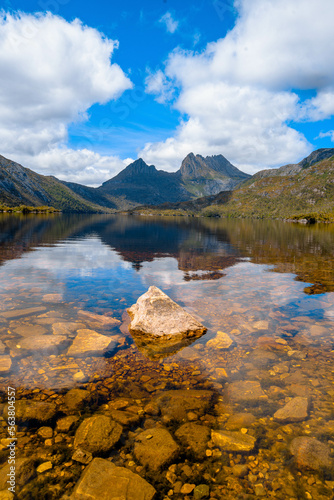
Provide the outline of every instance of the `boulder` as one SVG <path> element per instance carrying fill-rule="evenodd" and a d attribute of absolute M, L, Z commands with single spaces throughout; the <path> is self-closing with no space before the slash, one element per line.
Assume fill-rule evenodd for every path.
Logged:
<path fill-rule="evenodd" d="M 257 381 L 239 381 L 231 383 L 228 387 L 228 396 L 233 402 L 242 403 L 240 402 L 255 403 L 267 399 L 267 397 L 263 391 L 259 382 Z"/>
<path fill-rule="evenodd" d="M 57 408 L 55 404 L 42 401 L 22 400 L 16 400 L 15 405 L 15 415 L 16 421 L 24 423 L 30 421 L 47 422 L 53 419 L 56 414 Z M 8 404 L 6 404 L 3 413 L 5 420 L 7 420 L 8 416 Z"/>
<path fill-rule="evenodd" d="M 274 419 L 280 422 L 284 423 L 293 422 L 297 422 L 302 421 L 308 418 L 308 409 L 309 403 L 308 398 L 304 397 L 295 397 L 287 403 L 284 407 L 279 409 L 274 415 Z"/>
<path fill-rule="evenodd" d="M 246 452 L 250 451 L 254 449 L 256 439 L 252 436 L 245 434 L 241 432 L 225 431 L 219 431 L 211 430 L 211 438 L 213 443 L 220 448 L 225 451 L 232 452 Z"/>
<path fill-rule="evenodd" d="M 163 428 L 158 427 L 148 429 L 139 434 L 136 438 L 136 442 L 134 448 L 134 453 L 138 461 L 145 466 L 152 470 L 158 470 L 177 456 L 180 447 L 178 446 L 169 432 Z"/>
<path fill-rule="evenodd" d="M 101 356 L 105 354 L 114 350 L 117 344 L 110 336 L 102 335 L 93 330 L 87 329 L 81 329 L 77 331 L 77 335 L 73 341 L 67 352 L 68 356 L 80 357 L 91 356 Z"/>
<path fill-rule="evenodd" d="M 205 426 L 192 423 L 186 423 L 179 428 L 175 433 L 175 435 L 179 440 L 183 444 L 190 448 L 193 453 L 197 459 L 204 459 L 208 443 L 210 439 L 210 432 L 209 428 Z"/>
<path fill-rule="evenodd" d="M 151 500 L 154 498 L 156 491 L 149 483 L 138 475 L 125 468 L 116 466 L 107 460 L 99 458 L 95 458 L 85 470 L 74 489 L 70 500 Z"/>
<path fill-rule="evenodd" d="M 15 463 L 15 475 L 16 487 L 22 487 L 32 479 L 36 474 L 36 470 L 34 462 L 31 458 L 16 458 Z M 0 490 L 4 490 L 8 488 L 8 484 L 7 481 L 9 477 L 10 469 L 10 464 L 6 461 L 4 465 L 0 468 Z"/>
<path fill-rule="evenodd" d="M 102 415 L 95 415 L 84 420 L 80 425 L 76 432 L 74 442 L 74 449 L 79 448 L 90 452 L 94 455 L 108 452 L 120 439 L 123 429 L 121 425 L 114 421 L 109 417 Z"/>
<path fill-rule="evenodd" d="M 33 351 L 34 354 L 38 353 L 47 354 L 57 354 L 64 346 L 68 341 L 66 336 L 60 335 L 36 335 L 23 338 L 16 342 L 17 346 L 15 347 L 19 347 L 23 350 Z"/>
<path fill-rule="evenodd" d="M 153 400 L 152 403 L 156 405 L 161 411 L 162 415 L 179 422 L 186 421 L 188 420 L 187 415 L 190 412 L 194 412 L 199 417 L 203 415 L 209 408 L 213 395 L 212 391 L 202 390 L 170 390 L 172 391 L 167 391 Z"/>
<path fill-rule="evenodd" d="M 64 413 L 69 414 L 76 413 L 81 410 L 91 401 L 92 395 L 89 391 L 82 389 L 74 388 L 68 391 L 64 397 L 64 403 L 65 407 L 64 409 Z"/>
<path fill-rule="evenodd" d="M 206 332 L 206 328 L 197 320 L 171 299 L 157 287 L 151 286 L 147 292 L 138 298 L 137 303 L 127 310 L 131 318 L 131 322 L 129 328 L 130 333 L 138 334 L 149 339 L 153 337 L 157 340 L 162 340 L 178 338 L 198 337 Z"/>
<path fill-rule="evenodd" d="M 314 438 L 306 436 L 299 436 L 292 440 L 290 447 L 291 454 L 294 455 L 296 466 L 300 469 L 320 470 L 324 468 L 329 468 L 333 467 L 333 461 L 330 455 L 330 449 L 328 446 Z"/>

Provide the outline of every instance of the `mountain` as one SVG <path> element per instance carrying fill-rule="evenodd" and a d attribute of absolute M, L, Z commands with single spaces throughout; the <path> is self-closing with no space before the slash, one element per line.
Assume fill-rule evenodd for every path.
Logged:
<path fill-rule="evenodd" d="M 147 165 L 142 159 L 138 159 L 123 170 L 116 176 L 102 184 L 97 190 L 100 195 L 107 199 L 111 197 L 122 198 L 132 203 L 141 204 L 155 205 L 167 202 L 171 203 L 185 201 L 204 195 L 209 195 L 232 189 L 243 181 L 251 176 L 240 171 L 221 155 L 203 158 L 202 156 L 190 153 L 183 161 L 179 171 L 172 173 L 158 170 L 152 165 Z"/>
<path fill-rule="evenodd" d="M 105 182 L 97 189 L 97 193 L 101 196 L 107 199 L 114 197 L 125 200 L 133 205 L 146 204 L 155 205 L 166 202 L 174 202 L 186 200 L 190 198 L 190 194 L 185 190 L 180 181 L 180 176 L 179 172 L 173 173 L 158 170 L 152 165 L 148 165 L 141 159 L 139 159 L 129 165 L 113 178 Z"/>
<path fill-rule="evenodd" d="M 11 206 L 27 205 L 30 206 L 52 206 L 67 212 L 94 212 L 103 211 L 102 207 L 87 199 L 85 199 L 73 191 L 65 184 L 54 177 L 41 175 L 12 161 L 0 156 L 0 203 L 4 205 Z"/>
<path fill-rule="evenodd" d="M 316 220 L 329 220 L 334 221 L 334 148 L 316 150 L 297 164 L 286 165 L 280 168 L 260 171 L 233 190 L 177 204 L 166 204 L 156 208 L 153 213 L 194 214 L 208 216 L 221 216 L 267 218 L 286 218 Z M 138 209 L 142 213 L 153 212 L 150 207 Z"/>
<path fill-rule="evenodd" d="M 218 155 L 204 158 L 200 155 L 195 155 L 191 153 L 183 160 L 180 171 L 183 187 L 194 197 L 217 194 L 222 191 L 230 191 L 243 181 L 250 178 L 251 176 L 241 171 L 234 166 L 222 155 Z"/>

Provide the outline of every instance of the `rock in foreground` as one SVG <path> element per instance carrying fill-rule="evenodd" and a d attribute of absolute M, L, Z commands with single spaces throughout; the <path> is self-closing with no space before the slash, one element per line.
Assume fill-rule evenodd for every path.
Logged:
<path fill-rule="evenodd" d="M 200 336 L 206 332 L 206 328 L 198 321 L 170 298 L 163 292 L 155 286 L 151 286 L 147 292 L 138 298 L 137 303 L 127 310 L 132 320 L 129 326 L 130 333 L 141 334 L 149 339 L 153 338 L 166 340 L 168 338 L 181 337 L 179 338 Z"/>
<path fill-rule="evenodd" d="M 155 489 L 151 485 L 138 475 L 125 468 L 115 466 L 107 460 L 99 458 L 95 458 L 83 473 L 71 496 L 71 500 L 114 500 L 118 499 L 127 500 L 152 500 L 155 495 Z"/>

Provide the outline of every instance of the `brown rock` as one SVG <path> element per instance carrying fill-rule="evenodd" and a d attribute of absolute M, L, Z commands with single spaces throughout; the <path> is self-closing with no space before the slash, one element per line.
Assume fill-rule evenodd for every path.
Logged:
<path fill-rule="evenodd" d="M 228 387 L 228 396 L 232 401 L 237 402 L 251 402 L 255 403 L 268 398 L 263 391 L 259 382 L 257 381 L 239 381 L 231 383 Z"/>
<path fill-rule="evenodd" d="M 229 335 L 221 331 L 218 331 L 216 337 L 208 341 L 206 345 L 207 347 L 216 349 L 220 350 L 221 349 L 229 349 L 229 347 L 233 344 L 233 340 L 229 337 Z"/>
<path fill-rule="evenodd" d="M 180 422 L 188 420 L 187 415 L 189 412 L 193 412 L 200 416 L 202 416 L 209 408 L 213 394 L 211 391 L 201 390 L 172 390 L 164 392 L 161 396 L 158 396 L 152 403 L 157 405 L 163 416 L 169 417 L 169 418 Z"/>
<path fill-rule="evenodd" d="M 244 452 L 253 450 L 255 443 L 256 439 L 252 436 L 240 432 L 226 431 L 216 431 L 212 430 L 211 433 L 212 442 L 217 446 L 222 449 L 226 451 L 237 451 Z"/>
<path fill-rule="evenodd" d="M 115 422 L 109 417 L 102 415 L 96 415 L 84 420 L 76 431 L 74 442 L 74 448 L 79 448 L 92 453 L 92 454 L 107 453 L 119 440 L 123 430 L 121 425 Z"/>
<path fill-rule="evenodd" d="M 298 468 L 302 469 L 304 468 L 314 470 L 320 470 L 324 468 L 328 468 L 333 467 L 333 461 L 330 456 L 330 448 L 323 443 L 314 438 L 305 436 L 301 436 L 296 438 L 291 442 L 290 449 L 291 454 L 294 455 L 296 464 Z"/>
<path fill-rule="evenodd" d="M 71 500 L 151 500 L 154 498 L 156 491 L 150 484 L 138 475 L 127 469 L 121 467 L 117 467 L 109 461 L 99 458 L 95 458 L 85 470 L 77 484 L 71 496 Z"/>
<path fill-rule="evenodd" d="M 136 442 L 134 448 L 134 453 L 138 461 L 143 465 L 148 467 L 152 470 L 157 470 L 159 469 L 176 457 L 179 450 L 178 446 L 168 431 L 163 428 L 157 427 L 148 429 L 141 433 L 136 438 Z"/>
<path fill-rule="evenodd" d="M 0 374 L 10 371 L 12 364 L 11 357 L 8 355 L 3 355 L 1 356 L 0 357 Z"/>
<path fill-rule="evenodd" d="M 102 355 L 109 351 L 111 351 L 115 348 L 117 344 L 112 338 L 105 335 L 101 335 L 93 330 L 86 329 L 78 330 L 77 335 L 73 341 L 67 352 L 67 356 L 76 356 L 80 357 Z"/>
<path fill-rule="evenodd" d="M 308 418 L 308 409 L 309 403 L 308 398 L 304 397 L 295 397 L 287 403 L 284 407 L 277 410 L 274 415 L 274 419 L 280 422 L 284 423 L 293 422 L 297 422 L 302 421 Z"/>
<path fill-rule="evenodd" d="M 57 409 L 55 404 L 41 401 L 23 400 L 16 400 L 15 405 L 15 417 L 18 422 L 26 422 L 33 421 L 46 422 L 52 419 L 56 414 Z M 5 419 L 7 420 L 8 416 L 8 405 L 5 406 L 3 413 Z"/>
<path fill-rule="evenodd" d="M 179 428 L 175 433 L 176 437 L 184 444 L 189 447 L 196 457 L 196 458 L 200 459 L 204 458 L 208 442 L 210 439 L 210 430 L 207 426 L 200 425 L 193 423 L 186 423 Z"/>

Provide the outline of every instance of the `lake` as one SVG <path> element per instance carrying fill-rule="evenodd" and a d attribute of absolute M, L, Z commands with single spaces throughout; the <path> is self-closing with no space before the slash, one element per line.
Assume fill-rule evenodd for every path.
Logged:
<path fill-rule="evenodd" d="M 96 498 L 106 498 L 92 483 L 92 463 L 115 464 L 120 475 L 125 469 L 133 474 L 125 479 L 136 486 L 139 495 L 124 498 L 149 500 L 155 487 L 157 499 L 250 499 L 257 498 L 298 499 L 333 499 L 334 479 L 334 225 L 304 225 L 274 221 L 176 217 L 142 217 L 103 215 L 70 215 L 30 216 L 2 214 L 0 218 L 0 376 L 1 401 L 0 490 L 6 489 L 9 449 L 7 387 L 15 393 L 16 492 L 19 499 Z M 172 346 L 143 342 L 129 334 L 127 310 L 153 284 L 206 325 L 208 332 L 199 339 Z M 120 480 L 118 495 L 125 491 Z M 93 457 L 105 458 L 99 463 Z M 227 346 L 225 333 L 231 340 Z"/>

